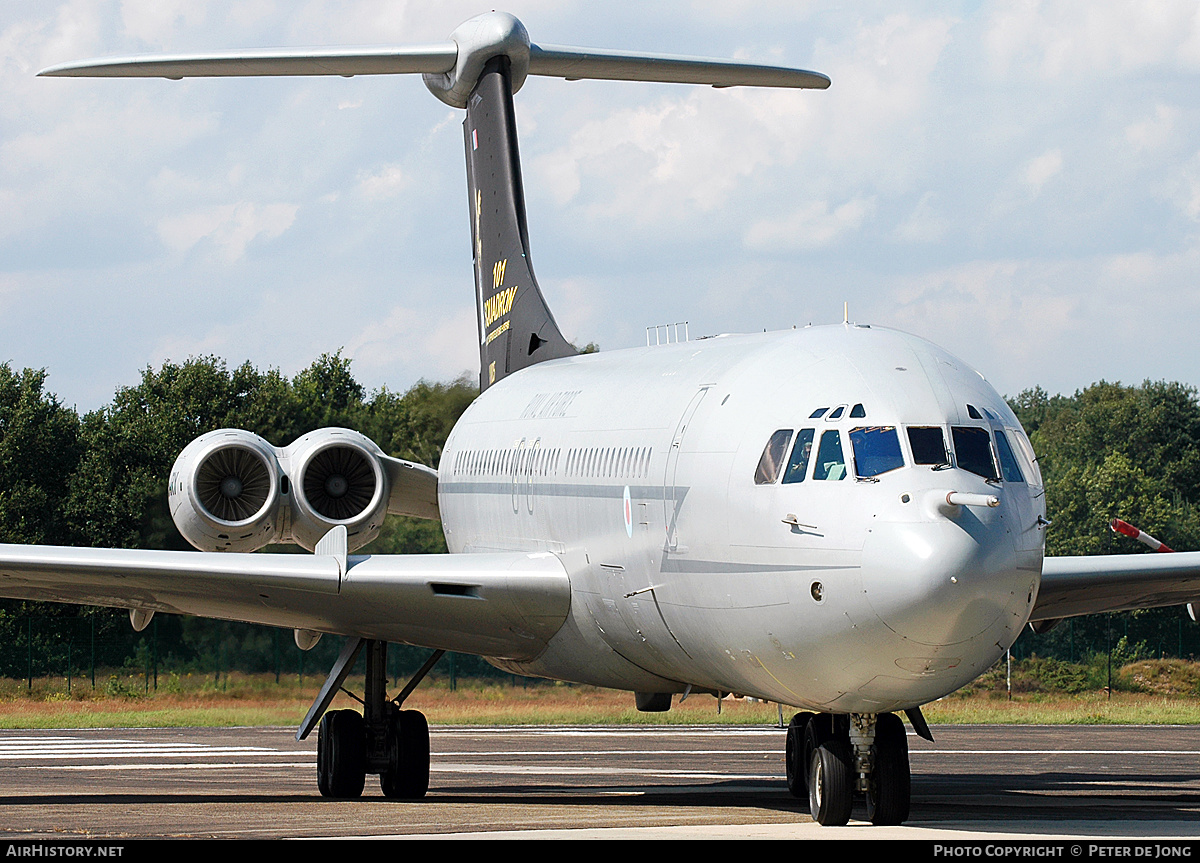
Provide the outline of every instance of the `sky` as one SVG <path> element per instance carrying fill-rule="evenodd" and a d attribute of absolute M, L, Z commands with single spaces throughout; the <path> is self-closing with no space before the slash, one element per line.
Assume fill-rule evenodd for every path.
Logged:
<path fill-rule="evenodd" d="M 516 98 L 533 261 L 540 284 L 567 338 L 610 350 L 645 344 L 646 326 L 687 320 L 692 336 L 841 322 L 845 303 L 851 320 L 915 332 L 957 354 L 1009 396 L 1033 386 L 1065 394 L 1099 381 L 1200 380 L 1200 8 L 1191 0 L 1112 4 L 1088 2 L 803 2 L 589 2 L 514 0 L 503 8 L 521 18 L 534 42 L 776 62 L 826 73 L 834 82 L 826 92 L 529 79 Z M 369 391 L 478 373 L 461 113 L 434 99 L 417 76 L 162 80 L 37 79 L 44 66 L 91 57 L 255 47 L 443 42 L 458 24 L 490 8 L 457 0 L 42 0 L 0 7 L 0 363 L 47 370 L 47 388 L 82 411 L 101 407 L 147 368 L 206 354 L 294 374 L 323 353 L 341 350 Z"/>

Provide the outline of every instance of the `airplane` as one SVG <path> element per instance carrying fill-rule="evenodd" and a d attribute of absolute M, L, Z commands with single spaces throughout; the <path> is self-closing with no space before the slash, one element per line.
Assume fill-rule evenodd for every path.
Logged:
<path fill-rule="evenodd" d="M 666 711 L 676 695 L 736 693 L 796 708 L 783 740 L 787 785 L 821 825 L 846 825 L 859 798 L 874 824 L 900 824 L 910 816 L 911 778 L 903 714 L 918 735 L 933 739 L 920 707 L 958 689 L 994 665 L 1028 624 L 1041 633 L 1071 615 L 1189 603 L 1200 598 L 1200 554 L 1045 557 L 1046 500 L 1036 455 L 1015 414 L 981 373 L 924 339 L 859 322 L 706 338 L 582 355 L 565 339 L 533 275 L 512 98 L 530 76 L 825 90 L 831 81 L 819 73 L 782 66 L 534 44 L 521 21 L 494 11 L 466 21 L 443 43 L 410 47 L 288 49 L 89 60 L 50 67 L 42 76 L 182 77 L 420 73 L 434 96 L 465 112 L 464 131 L 481 368 L 480 394 L 453 428 L 437 469 L 389 457 L 357 431 L 322 428 L 280 448 L 247 431 L 222 428 L 186 446 L 170 472 L 169 503 L 179 531 L 202 553 L 0 545 L 0 596 L 127 608 L 136 630 L 161 611 L 288 627 L 305 650 L 326 633 L 346 637 L 345 645 L 296 735 L 302 740 L 317 728 L 317 785 L 326 798 L 356 798 L 375 774 L 386 797 L 418 800 L 428 792 L 430 762 L 428 720 L 403 703 L 446 650 L 475 654 L 510 672 L 632 691 L 639 711 Z M 440 519 L 451 555 L 352 555 L 375 536 L 388 513 Z M 397 695 L 388 697 L 385 664 L 389 642 L 428 647 L 431 657 Z M 361 653 L 366 659 L 364 711 L 327 709 Z M 280 541 L 301 545 L 312 556 L 252 553 Z"/>

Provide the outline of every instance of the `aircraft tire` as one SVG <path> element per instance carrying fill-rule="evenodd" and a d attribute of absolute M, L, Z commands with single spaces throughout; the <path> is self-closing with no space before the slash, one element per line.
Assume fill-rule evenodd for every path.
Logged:
<path fill-rule="evenodd" d="M 417 710 L 406 710 L 395 713 L 389 735 L 389 768 L 380 775 L 381 790 L 386 797 L 394 799 L 418 799 L 426 796 L 429 781 L 430 753 L 428 724 L 425 716 Z"/>
<path fill-rule="evenodd" d="M 900 718 L 893 713 L 879 714 L 876 720 L 875 742 L 873 748 L 873 767 L 866 796 L 867 816 L 872 823 L 878 825 L 898 825 L 907 820 L 910 808 L 911 780 L 906 731 Z"/>
<path fill-rule="evenodd" d="M 322 796 L 334 798 L 359 798 L 364 790 L 366 765 L 366 744 L 363 717 L 354 710 L 340 710 L 326 713 L 319 724 L 317 754 L 318 787 Z"/>
<path fill-rule="evenodd" d="M 814 716 L 812 713 L 802 712 L 793 716 L 787 729 L 785 747 L 785 759 L 788 791 L 795 797 L 805 799 L 808 795 L 808 785 L 807 781 L 808 763 L 805 759 L 805 737 L 807 728 Z"/>
<path fill-rule="evenodd" d="M 808 775 L 811 769 L 812 759 L 816 751 L 822 744 L 836 736 L 834 729 L 834 718 L 828 714 L 809 714 L 809 720 L 805 725 L 802 736 L 803 743 L 802 760 L 805 786 L 807 790 Z"/>
<path fill-rule="evenodd" d="M 823 826 L 842 826 L 848 823 L 853 803 L 853 761 L 847 743 L 835 737 L 820 745 L 813 754 L 809 774 L 809 789 L 810 811 L 813 819 Z"/>

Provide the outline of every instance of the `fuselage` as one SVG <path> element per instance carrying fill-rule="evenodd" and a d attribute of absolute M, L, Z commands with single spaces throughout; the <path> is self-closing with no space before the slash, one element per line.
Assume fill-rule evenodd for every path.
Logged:
<path fill-rule="evenodd" d="M 846 324 L 593 354 L 537 364 L 496 383 L 469 407 L 448 439 L 439 470 L 439 501 L 451 552 L 548 551 L 560 557 L 572 583 L 572 612 L 545 652 L 534 661 L 509 665 L 514 671 L 647 692 L 681 691 L 686 685 L 748 695 L 829 712 L 878 712 L 915 706 L 951 692 L 986 670 L 1019 635 L 1037 595 L 1043 550 L 1041 482 L 1027 438 L 1002 397 L 975 370 L 924 340 L 897 331 Z M 998 505 L 950 505 L 948 492 L 996 498 Z"/>

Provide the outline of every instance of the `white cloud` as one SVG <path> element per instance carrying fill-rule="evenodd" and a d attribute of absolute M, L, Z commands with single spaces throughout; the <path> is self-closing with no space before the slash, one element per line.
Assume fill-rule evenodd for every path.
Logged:
<path fill-rule="evenodd" d="M 180 31 L 200 26 L 204 23 L 208 8 L 207 4 L 193 0 L 121 0 L 121 17 L 127 34 L 140 42 L 155 46 L 165 45 Z"/>
<path fill-rule="evenodd" d="M 259 205 L 249 202 L 243 203 L 215 206 L 161 219 L 158 226 L 158 234 L 163 243 L 174 253 L 186 252 L 203 240 L 210 240 L 225 264 L 234 264 L 243 257 L 249 244 L 259 238 L 270 240 L 279 237 L 293 224 L 298 210 L 298 205 L 283 203 Z"/>
<path fill-rule="evenodd" d="M 950 227 L 949 221 L 937 212 L 934 203 L 936 196 L 934 192 L 925 192 L 909 215 L 896 227 L 895 235 L 898 240 L 908 243 L 932 243 L 942 239 Z"/>
<path fill-rule="evenodd" d="M 1029 161 L 1026 165 L 1023 172 L 1023 180 L 1033 196 L 1039 195 L 1045 183 L 1061 172 L 1063 165 L 1062 151 L 1056 148 L 1048 151 Z"/>
<path fill-rule="evenodd" d="M 472 307 L 464 307 L 450 318 L 432 319 L 428 310 L 418 310 L 405 306 L 394 306 L 384 318 L 374 318 L 359 330 L 346 345 L 346 355 L 354 360 L 356 370 L 373 376 L 401 366 L 428 368 L 423 374 L 435 379 L 455 377 L 464 371 L 479 372 L 479 358 L 475 314 Z"/>
<path fill-rule="evenodd" d="M 1180 113 L 1179 108 L 1161 103 L 1156 103 L 1153 116 L 1125 125 L 1125 140 L 1138 152 L 1152 152 L 1165 146 L 1174 136 Z"/>
<path fill-rule="evenodd" d="M 400 166 L 395 164 L 385 166 L 375 172 L 371 173 L 363 172 L 359 174 L 357 189 L 360 195 L 371 200 L 378 200 L 394 196 L 404 189 L 407 184 L 407 179 Z"/>
<path fill-rule="evenodd" d="M 1047 79 L 1099 76 L 1110 78 L 1129 71 L 1155 66 L 1172 67 L 1193 71 L 1200 67 L 1200 10 L 1192 0 L 1152 0 L 1136 3 L 1081 3 L 1074 0 L 1035 0 L 1021 3 L 993 2 L 983 41 L 993 70 L 998 75 L 1030 76 Z"/>
<path fill-rule="evenodd" d="M 747 247 L 754 249 L 790 250 L 819 248 L 830 244 L 845 234 L 858 230 L 875 211 L 874 199 L 860 197 L 845 202 L 831 210 L 828 202 L 814 202 L 798 209 L 782 219 L 761 220 L 750 226 L 745 235 L 744 242 Z"/>

